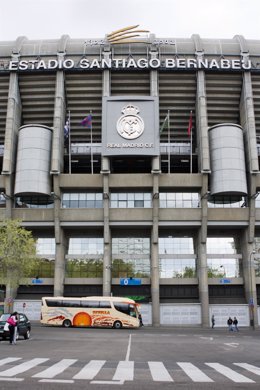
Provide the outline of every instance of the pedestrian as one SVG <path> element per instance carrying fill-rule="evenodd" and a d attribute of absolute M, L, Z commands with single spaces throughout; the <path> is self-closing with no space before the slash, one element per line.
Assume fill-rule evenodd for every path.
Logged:
<path fill-rule="evenodd" d="M 227 321 L 228 327 L 229 327 L 229 331 L 233 331 L 233 327 L 232 324 L 233 326 L 233 321 L 231 317 L 229 317 Z"/>
<path fill-rule="evenodd" d="M 13 340 L 14 344 L 16 344 L 18 336 L 18 329 L 19 319 L 19 315 L 17 312 L 15 316 L 16 318 L 16 324 L 15 326 Z"/>
<path fill-rule="evenodd" d="M 11 344 L 15 344 L 16 342 L 16 338 L 15 340 L 16 334 L 16 330 L 18 321 L 17 320 L 17 312 L 13 312 L 8 319 L 7 322 L 9 326 L 9 343 Z"/>
<path fill-rule="evenodd" d="M 141 313 L 140 312 L 138 316 L 140 327 L 144 326 Z"/>
<path fill-rule="evenodd" d="M 234 330 L 238 332 L 239 331 L 238 326 L 238 321 L 236 317 L 235 316 L 233 322 L 234 326 Z"/>
<path fill-rule="evenodd" d="M 211 318 L 212 330 L 214 328 L 215 324 L 215 318 L 214 313 Z"/>

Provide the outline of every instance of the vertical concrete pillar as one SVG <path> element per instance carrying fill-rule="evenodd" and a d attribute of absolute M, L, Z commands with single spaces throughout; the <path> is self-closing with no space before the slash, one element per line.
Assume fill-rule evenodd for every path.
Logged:
<path fill-rule="evenodd" d="M 9 90 L 7 106 L 6 128 L 5 131 L 5 141 L 4 148 L 3 165 L 2 174 L 10 174 L 14 172 L 16 159 L 16 152 L 18 137 L 18 131 L 21 125 L 21 116 L 22 108 L 18 80 L 18 73 L 10 73 Z"/>
<path fill-rule="evenodd" d="M 240 123 L 244 131 L 244 139 L 245 145 L 247 174 L 248 190 L 249 195 L 248 200 L 249 213 L 248 228 L 244 231 L 242 239 L 243 271 L 245 294 L 247 302 L 249 306 L 250 323 L 254 328 L 258 326 L 257 298 L 254 261 L 254 254 L 255 224 L 256 220 L 255 211 L 255 199 L 254 195 L 256 192 L 256 175 L 259 171 L 259 167 L 257 151 L 256 130 L 253 95 L 251 73 L 249 72 L 243 72 L 243 82 L 240 100 Z M 247 64 L 249 57 L 249 51 L 247 45 L 247 41 L 241 36 L 236 36 L 241 48 L 241 56 L 245 64 Z"/>
<path fill-rule="evenodd" d="M 54 203 L 54 225 L 56 249 L 55 263 L 54 286 L 54 296 L 62 296 L 64 293 L 65 271 L 66 262 L 65 258 L 67 251 L 67 240 L 63 230 L 60 225 L 60 207 L 61 207 L 59 175 L 63 170 L 64 144 L 64 126 L 66 110 L 65 93 L 65 77 L 63 71 L 57 71 L 56 76 L 55 104 L 54 111 L 53 137 L 52 148 L 51 172 L 54 176 L 53 177 Z M 64 58 L 64 53 L 58 53 L 59 60 Z"/>
<path fill-rule="evenodd" d="M 202 177 L 201 200 L 201 226 L 198 232 L 197 239 L 197 270 L 199 286 L 199 295 L 201 306 L 201 322 L 203 327 L 209 327 L 209 302 L 208 279 L 207 256 L 207 217 L 208 209 L 207 204 L 208 182 L 208 175 L 210 172 L 210 157 L 209 152 L 208 129 L 207 104 L 206 99 L 206 87 L 205 72 L 202 70 L 198 70 L 197 73 L 196 109 L 196 125 L 198 144 L 198 161 L 199 169 L 203 175 Z M 192 37 L 194 41 L 197 59 L 203 59 L 204 55 L 204 50 L 202 42 L 199 35 L 193 35 Z"/>
<path fill-rule="evenodd" d="M 56 74 L 56 81 L 55 102 L 54 113 L 53 136 L 52 149 L 51 174 L 58 174 L 63 171 L 64 161 L 64 128 L 66 113 L 65 90 L 65 79 L 64 72 L 59 70 Z"/>
<path fill-rule="evenodd" d="M 153 177 L 153 222 L 151 242 L 151 285 L 152 307 L 152 322 L 153 326 L 158 327 L 160 326 L 160 288 L 159 277 L 160 279 L 159 270 L 159 247 L 158 249 L 159 233 L 158 229 L 159 223 L 159 174 L 154 172 Z"/>
<path fill-rule="evenodd" d="M 54 187 L 54 230 L 56 250 L 55 259 L 54 285 L 54 296 L 63 296 L 64 292 L 65 273 L 66 261 L 65 257 L 67 252 L 68 244 L 67 239 L 63 230 L 60 225 L 60 214 L 61 200 L 60 195 L 61 197 L 60 191 L 59 176 L 54 176 L 53 189 Z"/>
<path fill-rule="evenodd" d="M 10 73 L 9 88 L 7 107 L 7 112 L 5 134 L 5 138 L 4 151 L 2 173 L 5 177 L 5 189 L 6 199 L 5 218 L 11 218 L 12 216 L 13 198 L 12 200 L 14 177 L 15 166 L 16 160 L 16 154 L 18 138 L 18 131 L 21 125 L 21 116 L 22 108 L 20 95 L 19 88 L 19 81 L 17 73 Z"/>
<path fill-rule="evenodd" d="M 5 218 L 10 219 L 12 218 L 12 211 L 14 204 L 14 198 L 12 197 L 14 185 L 14 173 L 13 173 L 9 175 L 5 175 L 4 179 L 5 185 L 5 200 L 6 204 L 5 211 Z"/>
<path fill-rule="evenodd" d="M 103 266 L 103 296 L 111 296 L 111 271 L 112 267 L 111 256 L 111 238 L 109 222 L 109 175 L 104 173 L 103 176 L 103 199 L 104 221 L 104 243 Z M 108 163 L 108 161 L 105 162 Z"/>
<path fill-rule="evenodd" d="M 109 220 L 110 199 L 109 198 L 109 183 L 110 165 L 110 161 L 108 157 L 102 157 L 102 168 L 101 172 L 103 175 L 103 200 L 104 222 L 104 243 L 103 266 L 103 296 L 111 296 L 112 272 L 111 247 L 111 238 Z M 111 77 L 109 69 L 108 70 L 103 71 L 103 97 L 107 97 L 110 96 L 111 86 Z M 111 54 L 109 47 L 105 47 L 103 53 L 104 59 L 107 60 L 110 58 Z"/>
<path fill-rule="evenodd" d="M 244 131 L 244 135 L 246 154 L 246 160 L 249 173 L 256 173 L 259 171 L 259 167 L 257 151 L 256 136 L 256 130 L 254 108 L 254 103 L 252 85 L 251 72 L 243 72 L 243 81 L 241 94 L 240 99 L 240 124 Z M 243 37 L 239 36 L 237 38 L 240 44 L 241 50 L 241 56 L 244 63 L 247 64 L 249 59 L 249 53 L 246 41 Z"/>
<path fill-rule="evenodd" d="M 205 82 L 205 71 L 197 71 L 197 85 L 196 108 L 196 125 L 198 141 L 198 151 L 199 155 L 198 158 L 198 162 L 199 168 L 201 172 L 210 172 L 210 160 L 209 151 L 208 130 L 207 107 L 206 101 Z"/>
<path fill-rule="evenodd" d="M 160 326 L 160 303 L 159 262 L 159 251 L 158 247 L 159 233 L 159 184 L 160 164 L 160 160 L 159 156 L 157 156 L 152 158 L 153 189 L 153 225 L 151 233 L 151 286 L 152 308 L 152 322 L 153 326 L 158 327 Z M 155 69 L 150 72 L 150 95 L 155 97 L 159 95 L 158 86 L 158 73 Z M 150 55 L 151 59 L 157 58 L 158 54 L 157 50 L 151 50 Z M 158 122 L 159 124 L 159 117 Z"/>
<path fill-rule="evenodd" d="M 253 328 L 257 328 L 259 326 L 257 306 L 257 300 L 256 281 L 255 277 L 254 254 L 254 243 L 249 241 L 250 230 L 248 227 L 243 233 L 241 238 L 241 242 L 243 261 L 243 273 L 246 301 L 248 305 L 249 311 L 250 324 Z"/>
<path fill-rule="evenodd" d="M 63 296 L 64 294 L 65 271 L 66 261 L 65 262 L 65 257 L 67 252 L 68 244 L 67 239 L 64 233 L 63 229 L 62 229 L 55 224 L 55 230 L 56 250 L 55 263 L 54 286 L 54 296 Z"/>
<path fill-rule="evenodd" d="M 208 130 L 207 107 L 206 99 L 205 76 L 205 72 L 202 70 L 197 70 L 197 82 L 196 105 L 196 128 L 197 132 L 198 152 L 198 167 L 201 172 L 210 172 L 209 144 L 208 139 Z M 194 34 L 192 37 L 194 43 L 195 49 L 195 54 L 198 60 L 200 59 L 203 60 L 204 56 L 204 49 L 202 40 L 198 34 Z"/>
<path fill-rule="evenodd" d="M 207 198 L 208 178 L 208 174 L 203 174 L 203 179 L 201 195 L 201 226 L 198 232 L 197 241 L 197 270 L 199 286 L 199 294 L 201 306 L 201 319 L 202 327 L 209 327 L 209 302 L 208 279 L 207 254 Z"/>
<path fill-rule="evenodd" d="M 208 327 L 209 325 L 209 304 L 208 287 L 207 264 L 207 257 L 206 242 L 202 242 L 202 233 L 201 228 L 198 235 L 198 261 L 197 265 L 198 269 L 199 291 L 199 294 L 201 306 L 201 319 L 202 327 Z"/>

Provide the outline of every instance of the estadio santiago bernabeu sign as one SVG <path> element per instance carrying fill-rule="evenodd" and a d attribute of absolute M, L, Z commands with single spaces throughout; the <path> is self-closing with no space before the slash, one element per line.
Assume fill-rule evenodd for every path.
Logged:
<path fill-rule="evenodd" d="M 146 69 L 169 70 L 200 70 L 200 69 L 216 71 L 217 70 L 229 71 L 250 70 L 252 67 L 250 59 L 246 62 L 240 59 L 227 59 L 223 58 L 219 59 L 214 58 L 210 59 L 182 58 L 175 58 L 175 56 L 162 60 L 158 58 L 141 58 L 137 59 L 131 58 L 126 59 L 122 58 L 111 59 L 101 59 L 95 58 L 93 59 L 83 58 L 78 61 L 70 58 L 60 59 L 52 59 L 46 60 L 42 59 L 30 60 L 18 60 L 10 61 L 8 67 L 9 71 L 34 71 L 75 70 L 87 71 L 96 70 L 104 70 L 108 69 L 115 70 L 142 70 Z"/>
<path fill-rule="evenodd" d="M 133 45 L 142 44 L 147 45 L 148 50 L 153 47 L 158 49 L 161 45 L 175 46 L 175 39 L 156 39 L 152 33 L 150 36 L 148 30 L 139 29 L 139 25 L 133 25 L 112 32 L 106 35 L 105 39 L 90 39 L 85 41 L 84 46 L 84 53 L 78 53 L 72 58 L 67 57 L 65 51 L 60 58 L 41 58 L 40 54 L 34 59 L 28 59 L 18 58 L 11 60 L 5 70 L 14 71 L 33 71 L 76 70 L 80 71 L 103 70 L 109 69 L 114 70 L 142 70 L 146 69 L 169 70 L 193 70 L 202 69 L 215 71 L 217 70 L 230 71 L 251 70 L 252 64 L 248 58 L 245 60 L 239 56 L 236 58 L 226 58 L 222 55 L 218 57 L 214 58 L 214 56 L 193 57 L 189 55 L 181 55 L 176 53 L 163 59 L 148 55 L 140 58 L 134 58 L 131 54 L 126 58 L 123 56 L 113 58 L 113 51 L 110 52 L 110 58 L 101 58 L 98 56 L 93 58 L 93 53 L 89 59 L 87 55 L 89 46 L 99 46 L 101 51 L 103 47 L 110 48 L 119 44 L 125 45 L 129 48 Z"/>

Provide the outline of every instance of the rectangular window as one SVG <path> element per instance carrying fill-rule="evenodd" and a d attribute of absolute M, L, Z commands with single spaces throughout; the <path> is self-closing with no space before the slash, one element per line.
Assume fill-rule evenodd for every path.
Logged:
<path fill-rule="evenodd" d="M 92 192 L 94 193 L 63 193 L 62 198 L 62 207 L 65 208 L 102 208 L 103 206 L 103 200 L 102 193 Z"/>
<path fill-rule="evenodd" d="M 151 208 L 152 206 L 152 198 L 151 193 L 143 193 L 140 192 L 136 193 L 111 193 L 111 197 L 110 206 L 112 208 Z"/>
<path fill-rule="evenodd" d="M 167 192 L 160 192 L 159 197 L 160 204 L 160 208 L 195 208 L 199 207 L 200 199 L 199 193 L 189 193 L 191 192 L 183 193 L 179 192 L 175 193 Z"/>

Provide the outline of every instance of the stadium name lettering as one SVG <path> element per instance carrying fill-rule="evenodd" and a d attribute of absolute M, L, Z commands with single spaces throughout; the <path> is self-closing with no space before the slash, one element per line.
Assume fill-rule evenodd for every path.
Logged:
<path fill-rule="evenodd" d="M 75 62 L 73 59 L 57 60 L 53 59 L 48 61 L 42 60 L 33 60 L 9 61 L 9 71 L 19 71 L 33 70 L 78 69 L 84 70 L 99 69 L 197 69 L 228 70 L 226 69 L 235 70 L 247 70 L 251 69 L 252 65 L 250 60 L 244 62 L 243 60 L 235 59 L 214 59 L 174 58 L 166 58 L 164 61 L 156 58 L 152 59 L 141 58 L 136 60 L 134 58 L 126 59 L 97 59 L 89 60 L 83 57 L 79 62 Z"/>

